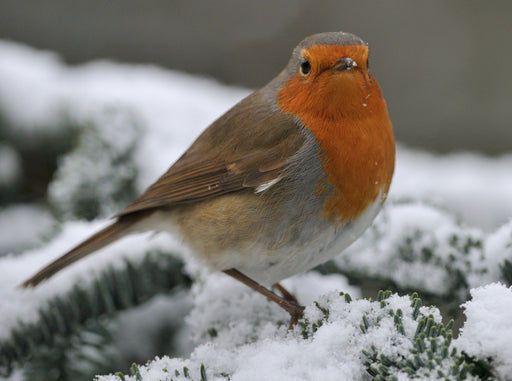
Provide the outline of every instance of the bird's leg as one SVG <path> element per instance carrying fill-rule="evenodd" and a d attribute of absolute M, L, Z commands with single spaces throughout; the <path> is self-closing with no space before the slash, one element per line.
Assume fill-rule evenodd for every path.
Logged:
<path fill-rule="evenodd" d="M 280 292 L 284 299 L 296 305 L 299 305 L 297 298 L 279 283 L 275 283 L 273 286 L 273 288 L 274 288 Z"/>
<path fill-rule="evenodd" d="M 298 320 L 302 315 L 305 307 L 299 305 L 294 296 L 279 285 L 279 289 L 282 293 L 282 289 L 286 291 L 286 295 L 283 293 L 284 297 L 279 296 L 261 285 L 234 268 L 223 271 L 228 275 L 243 283 L 249 287 L 265 296 L 269 299 L 277 304 L 291 315 L 291 319 L 289 329 L 293 328 L 294 325 L 297 324 Z M 287 296 L 291 296 L 295 301 L 288 300 Z"/>

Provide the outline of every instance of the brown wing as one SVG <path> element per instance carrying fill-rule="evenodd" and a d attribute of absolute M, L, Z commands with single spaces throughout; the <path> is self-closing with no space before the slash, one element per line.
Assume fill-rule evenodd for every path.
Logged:
<path fill-rule="evenodd" d="M 117 215 L 121 216 L 155 208 L 193 202 L 249 188 L 256 188 L 278 178 L 289 163 L 292 157 L 303 144 L 303 138 L 293 118 L 276 110 L 270 105 L 260 90 L 246 98 L 211 125 L 194 143 L 173 166 L 139 197 Z"/>

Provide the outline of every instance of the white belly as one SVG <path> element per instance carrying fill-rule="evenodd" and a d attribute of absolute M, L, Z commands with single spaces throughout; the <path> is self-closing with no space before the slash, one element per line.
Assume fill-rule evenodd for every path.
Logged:
<path fill-rule="evenodd" d="M 333 258 L 339 254 L 359 237 L 372 222 L 380 210 L 382 203 L 382 198 L 378 197 L 358 219 L 347 225 L 340 225 L 336 227 L 325 220 L 313 218 L 301 223 L 295 239 L 287 239 L 280 244 L 268 245 L 268 237 L 262 235 L 252 243 L 236 250 L 227 250 L 218 252 L 213 255 L 209 252 L 194 252 L 194 244 L 184 240 L 183 243 L 188 246 L 197 259 L 213 271 L 220 271 L 235 268 L 256 281 L 265 285 L 271 285 L 291 276 L 308 270 Z M 168 231 L 179 237 L 180 233 L 176 223 L 173 223 L 173 216 L 167 212 L 156 212 L 150 217 L 141 222 L 135 229 L 139 231 L 153 230 Z M 285 220 L 288 223 L 293 225 L 294 221 Z M 227 230 L 224 234 L 231 234 Z"/>
<path fill-rule="evenodd" d="M 267 285 L 271 285 L 291 276 L 304 272 L 335 257 L 356 240 L 370 225 L 382 207 L 381 196 L 355 221 L 349 225 L 336 228 L 332 226 L 319 225 L 314 223 L 307 225 L 302 234 L 309 238 L 308 245 L 286 246 L 272 251 L 265 248 L 252 247 L 249 253 L 225 253 L 220 261 L 211 264 L 214 268 L 221 270 L 235 268 L 260 283 Z"/>

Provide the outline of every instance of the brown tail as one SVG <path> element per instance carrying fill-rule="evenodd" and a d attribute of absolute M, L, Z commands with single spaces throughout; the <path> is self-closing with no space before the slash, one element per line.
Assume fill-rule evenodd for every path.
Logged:
<path fill-rule="evenodd" d="M 45 267 L 36 274 L 21 284 L 21 287 L 25 288 L 31 286 L 35 286 L 44 280 L 50 277 L 67 266 L 93 252 L 100 249 L 121 238 L 128 233 L 127 229 L 139 220 L 133 216 L 120 217 L 116 222 L 115 222 L 93 235 L 78 245 L 56 260 Z"/>

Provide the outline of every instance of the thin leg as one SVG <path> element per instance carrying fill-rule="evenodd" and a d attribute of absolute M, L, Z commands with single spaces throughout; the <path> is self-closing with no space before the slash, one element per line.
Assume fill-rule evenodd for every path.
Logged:
<path fill-rule="evenodd" d="M 284 299 L 294 304 L 299 305 L 297 298 L 279 283 L 275 283 L 273 286 L 274 288 L 280 292 Z"/>
<path fill-rule="evenodd" d="M 277 295 L 245 275 L 236 269 L 233 268 L 228 270 L 224 270 L 224 273 L 234 278 L 243 283 L 249 287 L 265 296 L 276 303 L 285 310 L 291 315 L 291 319 L 289 328 L 291 328 L 297 323 L 300 316 L 302 316 L 305 307 L 299 305 L 297 302 L 293 302 Z M 292 296 L 296 300 L 289 292 L 285 290 L 287 294 Z"/>

